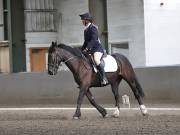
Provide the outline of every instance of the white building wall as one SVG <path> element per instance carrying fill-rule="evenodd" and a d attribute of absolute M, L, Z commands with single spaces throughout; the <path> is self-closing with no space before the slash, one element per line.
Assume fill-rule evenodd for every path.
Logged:
<path fill-rule="evenodd" d="M 156 66 L 169 65 L 180 64 L 180 0 L 144 0 L 144 9 L 145 15 L 144 13 L 145 23 L 145 34 L 146 54 L 146 65 L 149 66 Z M 165 5 L 159 6 L 162 1 Z"/>
<path fill-rule="evenodd" d="M 145 66 L 145 50 L 144 31 L 144 17 L 143 4 L 143 0 L 107 0 L 107 5 L 108 23 L 109 39 L 109 43 L 115 43 L 128 42 L 129 44 L 129 49 L 125 52 L 128 52 L 126 54 L 130 61 L 134 67 Z M 119 50 L 120 52 L 118 53 L 124 53 L 123 48 L 121 52 L 121 50 Z"/>
<path fill-rule="evenodd" d="M 58 42 L 74 45 L 82 45 L 83 43 L 83 26 L 80 19 L 79 14 L 81 14 L 89 11 L 88 6 L 88 0 L 55 0 L 55 7 L 58 11 L 57 12 L 57 22 L 58 38 Z"/>

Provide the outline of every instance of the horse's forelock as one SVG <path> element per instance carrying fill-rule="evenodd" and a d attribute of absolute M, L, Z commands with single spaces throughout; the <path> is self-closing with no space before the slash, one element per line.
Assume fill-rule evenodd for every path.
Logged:
<path fill-rule="evenodd" d="M 48 50 L 49 53 L 52 53 L 55 49 L 56 48 L 58 47 L 57 42 L 52 42 L 51 45 Z"/>
<path fill-rule="evenodd" d="M 49 53 L 52 53 L 54 49 L 51 45 L 48 50 Z"/>

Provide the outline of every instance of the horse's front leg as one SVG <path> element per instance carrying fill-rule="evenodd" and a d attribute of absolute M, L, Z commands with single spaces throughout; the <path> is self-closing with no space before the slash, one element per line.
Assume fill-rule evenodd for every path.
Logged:
<path fill-rule="evenodd" d="M 81 116 L 81 111 L 80 110 L 81 106 L 84 96 L 86 93 L 88 89 L 87 87 L 81 87 L 79 93 L 79 95 L 77 101 L 77 107 L 74 115 L 73 116 L 74 119 L 79 119 Z"/>
<path fill-rule="evenodd" d="M 88 88 L 86 95 L 91 104 L 101 113 L 103 117 L 107 117 L 107 115 L 108 117 L 107 112 L 104 108 L 97 104 L 93 96 L 92 95 L 92 94 Z"/>

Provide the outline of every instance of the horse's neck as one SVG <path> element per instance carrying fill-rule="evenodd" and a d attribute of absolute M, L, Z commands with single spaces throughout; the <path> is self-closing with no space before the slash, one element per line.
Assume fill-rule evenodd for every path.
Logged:
<path fill-rule="evenodd" d="M 79 58 L 70 52 L 65 50 L 66 53 L 64 53 L 64 57 L 66 66 L 70 69 L 72 73 L 75 73 L 77 70 L 79 59 Z"/>

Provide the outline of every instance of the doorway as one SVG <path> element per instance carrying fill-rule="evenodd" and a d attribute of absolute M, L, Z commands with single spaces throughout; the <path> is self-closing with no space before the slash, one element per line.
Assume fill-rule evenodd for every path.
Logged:
<path fill-rule="evenodd" d="M 47 69 L 47 56 L 48 48 L 31 48 L 30 51 L 30 55 L 31 71 L 34 72 L 45 72 Z"/>

